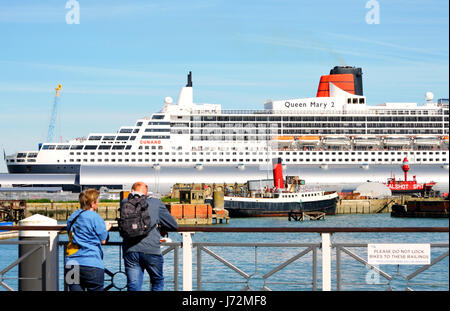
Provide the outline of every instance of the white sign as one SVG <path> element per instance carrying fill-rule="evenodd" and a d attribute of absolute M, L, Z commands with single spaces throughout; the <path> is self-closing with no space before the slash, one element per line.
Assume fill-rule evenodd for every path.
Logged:
<path fill-rule="evenodd" d="M 318 110 L 322 111 L 327 110 L 342 110 L 342 103 L 337 98 L 331 97 L 317 97 L 315 98 L 310 98 L 296 99 L 277 101 L 269 102 L 265 104 L 265 109 L 276 110 Z"/>
<path fill-rule="evenodd" d="M 430 244 L 389 244 L 368 244 L 367 250 L 368 262 L 369 264 L 378 265 L 384 264 L 407 265 L 419 265 L 430 264 Z"/>

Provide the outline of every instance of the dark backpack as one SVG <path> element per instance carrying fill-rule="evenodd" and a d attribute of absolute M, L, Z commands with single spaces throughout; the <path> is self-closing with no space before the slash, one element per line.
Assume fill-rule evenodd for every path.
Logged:
<path fill-rule="evenodd" d="M 131 238 L 135 238 L 144 237 L 153 229 L 151 226 L 151 221 L 148 209 L 147 196 L 142 196 L 130 194 L 127 201 L 119 208 L 120 214 L 120 218 L 117 219 L 118 221 L 119 232 L 122 238 L 126 239 Z"/>

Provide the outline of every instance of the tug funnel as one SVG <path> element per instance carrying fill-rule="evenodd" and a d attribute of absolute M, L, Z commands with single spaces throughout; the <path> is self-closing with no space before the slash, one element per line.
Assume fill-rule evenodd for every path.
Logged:
<path fill-rule="evenodd" d="M 282 159 L 280 158 L 275 158 L 272 160 L 273 166 L 273 174 L 274 184 L 275 188 L 279 189 L 283 189 L 284 187 L 283 177 L 282 168 Z"/>

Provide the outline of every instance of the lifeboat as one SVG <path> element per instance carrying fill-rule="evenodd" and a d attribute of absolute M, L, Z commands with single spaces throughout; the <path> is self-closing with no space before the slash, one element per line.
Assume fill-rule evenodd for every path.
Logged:
<path fill-rule="evenodd" d="M 384 139 L 384 144 L 387 146 L 406 146 L 410 145 L 411 141 L 409 137 L 405 136 L 386 136 Z"/>
<path fill-rule="evenodd" d="M 442 139 L 443 144 L 448 146 L 449 144 L 449 136 L 443 136 Z"/>
<path fill-rule="evenodd" d="M 355 145 L 360 146 L 377 146 L 381 144 L 381 142 L 379 138 L 377 137 L 364 137 L 360 136 L 362 137 L 355 137 L 353 141 Z"/>
<path fill-rule="evenodd" d="M 328 136 L 323 139 L 323 143 L 326 145 L 331 146 L 343 146 L 350 145 L 350 138 L 345 136 Z"/>
<path fill-rule="evenodd" d="M 431 145 L 436 146 L 440 144 L 440 140 L 439 137 L 433 136 L 416 136 L 414 140 L 414 144 L 417 145 Z"/>
<path fill-rule="evenodd" d="M 299 144 L 304 145 L 316 145 L 320 143 L 320 137 L 318 136 L 300 136 L 296 138 L 296 142 Z"/>
<path fill-rule="evenodd" d="M 284 146 L 288 146 L 294 142 L 294 137 L 292 136 L 277 136 L 273 138 L 274 141 L 279 144 Z"/>

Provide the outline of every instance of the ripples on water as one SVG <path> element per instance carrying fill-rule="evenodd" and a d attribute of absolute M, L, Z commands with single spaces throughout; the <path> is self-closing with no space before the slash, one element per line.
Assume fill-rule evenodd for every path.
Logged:
<path fill-rule="evenodd" d="M 229 225 L 219 224 L 212 227 L 242 227 L 449 227 L 448 219 L 418 218 L 395 218 L 387 214 L 355 214 L 328 216 L 323 220 L 298 222 L 288 221 L 287 217 L 267 218 L 232 218 Z M 262 286 L 261 276 L 269 272 L 307 248 L 279 247 L 254 247 L 207 247 L 212 251 L 249 275 L 255 275 L 250 283 L 255 286 Z M 244 243 L 321 243 L 321 238 L 319 233 L 210 233 L 198 232 L 193 235 L 193 242 Z M 332 242 L 338 243 L 448 243 L 448 233 L 334 233 L 331 238 Z M 273 290 L 312 290 L 312 253 L 310 252 L 274 274 L 267 279 L 266 286 Z M 204 252 L 201 255 L 202 263 L 201 270 L 202 290 L 240 290 L 246 286 L 245 278 Z M 346 254 L 341 255 L 341 282 L 342 290 L 386 290 L 388 281 L 384 277 L 379 277 L 363 264 L 355 260 Z M 446 258 L 411 280 L 409 286 L 415 290 L 449 290 L 449 258 Z M 120 259 L 120 250 L 118 246 L 103 246 L 105 267 L 112 271 L 124 270 L 123 263 Z M 421 267 L 416 265 L 382 265 L 377 267 L 392 276 L 397 274 L 398 270 L 405 277 Z M 173 261 L 173 250 L 165 256 L 164 272 L 166 279 L 166 290 L 174 290 Z M 0 270 L 17 258 L 17 246 L 2 245 L 0 261 Z M 193 250 L 193 290 L 197 289 L 197 250 Z M 332 249 L 332 289 L 336 290 L 336 251 Z M 317 255 L 317 289 L 321 290 L 321 253 L 319 248 Z M 349 249 L 363 259 L 367 259 L 366 247 Z M 448 248 L 431 248 L 432 260 L 448 250 Z M 182 253 L 180 248 L 179 253 L 179 291 L 182 287 Z M 62 248 L 60 248 L 60 290 L 63 290 L 62 261 Z M 169 233 L 169 237 L 175 242 L 181 242 L 181 235 L 177 233 Z M 122 241 L 117 232 L 110 232 L 110 241 Z M 405 284 L 400 276 L 391 284 L 403 288 Z M 149 290 L 149 277 L 145 273 L 144 289 Z M 10 280 L 6 283 L 17 289 L 17 280 Z M 7 274 L 11 277 L 17 277 L 17 267 Z M 60 235 L 60 241 L 67 241 L 67 235 Z M 121 287 L 125 285 L 123 280 L 116 283 Z M 373 286 L 373 282 L 382 284 Z M 110 283 L 106 280 L 105 287 Z M 257 263 L 255 268 L 255 256 Z"/>

